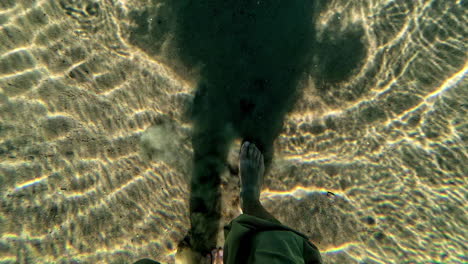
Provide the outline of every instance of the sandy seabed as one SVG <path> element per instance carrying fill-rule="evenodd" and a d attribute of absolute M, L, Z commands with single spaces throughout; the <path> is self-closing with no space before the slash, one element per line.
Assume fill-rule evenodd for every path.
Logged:
<path fill-rule="evenodd" d="M 185 112 L 193 97 L 194 82 L 187 79 L 169 63 L 171 55 L 163 42 L 158 52 L 150 53 L 130 40 L 132 23 L 128 15 L 132 10 L 153 12 L 164 17 L 165 1 L 71 1 L 4 0 L 0 4 L 0 263 L 131 263 L 140 258 L 149 257 L 165 263 L 173 263 L 177 245 L 189 228 L 188 208 L 189 182 L 192 164 L 191 125 Z M 317 21 L 317 35 L 324 31 L 338 13 L 343 25 L 359 24 L 364 28 L 367 56 L 361 67 L 346 81 L 331 84 L 324 93 L 312 80 L 303 88 L 303 95 L 284 121 L 284 129 L 276 141 L 274 158 L 261 198 L 266 208 L 282 222 L 308 235 L 321 251 L 325 263 L 466 263 L 467 211 L 466 168 L 467 104 L 467 17 L 465 1 L 357 1 L 353 4 L 336 0 L 330 2 Z M 223 176 L 223 225 L 240 213 L 237 199 L 237 178 L 227 171 Z M 239 142 L 233 145 L 229 160 L 235 163 Z"/>

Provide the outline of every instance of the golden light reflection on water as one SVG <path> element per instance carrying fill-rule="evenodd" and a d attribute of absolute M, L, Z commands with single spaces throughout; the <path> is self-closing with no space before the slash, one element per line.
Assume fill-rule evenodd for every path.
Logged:
<path fill-rule="evenodd" d="M 274 191 L 267 189 L 262 191 L 261 200 L 275 199 L 279 199 L 283 197 L 289 196 L 299 200 L 304 198 L 311 194 L 316 193 L 324 194 L 326 195 L 339 196 L 343 197 L 344 193 L 340 190 L 327 189 L 314 187 L 308 187 L 310 188 L 299 186 L 295 186 L 293 190 L 287 191 Z"/>
<path fill-rule="evenodd" d="M 85 18 L 69 15 L 77 1 L 62 1 L 69 11 L 56 1 L 5 1 L 0 7 L 0 263 L 53 263 L 63 261 L 90 263 L 130 263 L 139 258 L 149 256 L 170 264 L 174 261 L 177 244 L 189 229 L 188 205 L 192 150 L 190 143 L 190 125 L 183 112 L 193 97 L 193 83 L 164 63 L 171 60 L 170 48 L 157 55 L 146 54 L 128 38 L 131 25 L 128 15 L 132 9 L 141 11 L 152 4 L 148 1 L 115 1 L 115 7 L 101 1 L 100 14 Z M 341 31 L 354 23 L 362 24 L 367 45 L 367 56 L 362 66 L 347 80 L 330 85 L 327 92 L 321 92 L 312 79 L 305 88 L 296 108 L 285 118 L 283 132 L 275 143 L 275 158 L 260 199 L 283 222 L 310 236 L 320 249 L 327 263 L 464 263 L 466 212 L 466 151 L 463 140 L 466 135 L 466 96 L 467 55 L 462 32 L 465 18 L 461 1 L 372 1 L 365 5 L 331 1 L 317 22 L 319 34 L 327 30 L 337 18 Z M 148 154 L 141 150 L 141 138 L 149 133 L 149 128 L 164 121 L 172 125 L 160 129 L 164 135 L 148 136 L 152 144 Z M 224 224 L 238 214 L 238 205 L 229 200 L 223 204 Z M 224 195 L 237 196 L 236 187 L 224 187 Z M 228 174 L 229 183 L 235 185 L 236 177 Z"/>

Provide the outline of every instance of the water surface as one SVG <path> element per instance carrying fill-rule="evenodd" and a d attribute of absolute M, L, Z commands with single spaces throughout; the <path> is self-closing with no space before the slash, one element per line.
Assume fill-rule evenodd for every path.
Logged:
<path fill-rule="evenodd" d="M 0 3 L 0 263 L 131 263 L 139 258 L 150 257 L 165 263 L 173 263 L 178 242 L 189 232 L 194 188 L 193 177 L 215 172 L 220 201 L 213 210 L 219 223 L 201 227 L 214 233 L 239 213 L 236 165 L 240 138 L 249 138 L 259 143 L 267 156 L 268 170 L 261 199 L 267 209 L 281 221 L 307 235 L 319 248 L 326 263 L 466 263 L 466 179 L 468 162 L 466 148 L 467 122 L 467 26 L 466 1 L 427 0 L 423 1 L 288 1 L 226 1 L 222 3 L 154 0 L 84 1 L 61 0 L 43 1 L 26 0 L 20 1 L 7 0 Z M 212 243 L 222 246 L 223 238 L 221 233 Z M 272 9 L 279 19 L 269 19 Z"/>

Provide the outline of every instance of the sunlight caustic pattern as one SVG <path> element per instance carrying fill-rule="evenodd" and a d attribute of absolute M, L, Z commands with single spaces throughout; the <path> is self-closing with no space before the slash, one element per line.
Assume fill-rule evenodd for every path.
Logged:
<path fill-rule="evenodd" d="M 196 78 L 179 65 L 171 45 L 171 30 L 175 21 L 173 1 L 128 0 L 122 1 L 86 0 L 18 1 L 0 1 L 0 263 L 128 263 L 147 256 L 165 263 L 173 263 L 177 245 L 189 228 L 188 207 L 190 174 L 192 167 L 191 124 L 187 114 L 192 103 Z M 466 1 L 427 0 L 357 1 L 316 1 L 321 7 L 314 23 L 319 51 L 336 50 L 334 57 L 316 56 L 308 77 L 301 85 L 301 96 L 285 119 L 282 132 L 275 142 L 274 157 L 261 198 L 267 209 L 284 223 L 309 236 L 322 252 L 325 263 L 466 263 L 466 164 L 467 106 L 468 96 L 466 35 L 468 18 Z M 222 184 L 235 187 L 225 187 L 223 206 L 224 225 L 239 213 L 238 203 L 229 199 L 237 195 L 236 176 L 226 169 Z M 133 14 L 148 18 L 138 26 L 134 24 Z M 358 39 L 358 43 L 347 42 L 347 38 Z M 345 73 L 337 72 L 336 67 L 347 69 Z"/>

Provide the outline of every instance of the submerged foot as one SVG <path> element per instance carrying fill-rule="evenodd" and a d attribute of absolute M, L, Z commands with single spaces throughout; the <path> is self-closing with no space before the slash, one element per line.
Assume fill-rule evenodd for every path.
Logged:
<path fill-rule="evenodd" d="M 199 253 L 196 252 L 192 249 L 187 247 L 179 250 L 176 255 L 175 262 L 177 264 L 223 264 L 223 249 L 220 247 L 216 249 L 213 249 L 210 254 L 208 254 L 204 257 Z"/>
<path fill-rule="evenodd" d="M 208 257 L 207 255 L 206 263 L 209 264 L 223 264 L 223 250 L 220 246 L 218 249 L 213 249 L 210 255 Z"/>
<path fill-rule="evenodd" d="M 223 248 L 221 247 L 212 249 L 209 254 L 208 252 L 204 257 L 202 253 L 195 251 L 190 243 L 190 239 L 187 235 L 178 245 L 178 249 L 175 258 L 175 264 L 223 264 Z"/>
<path fill-rule="evenodd" d="M 252 143 L 245 141 L 241 147 L 239 162 L 241 183 L 241 199 L 246 200 L 246 199 L 253 200 L 258 200 L 260 196 L 260 192 L 263 182 L 263 177 L 265 169 L 263 156 L 259 149 Z"/>

